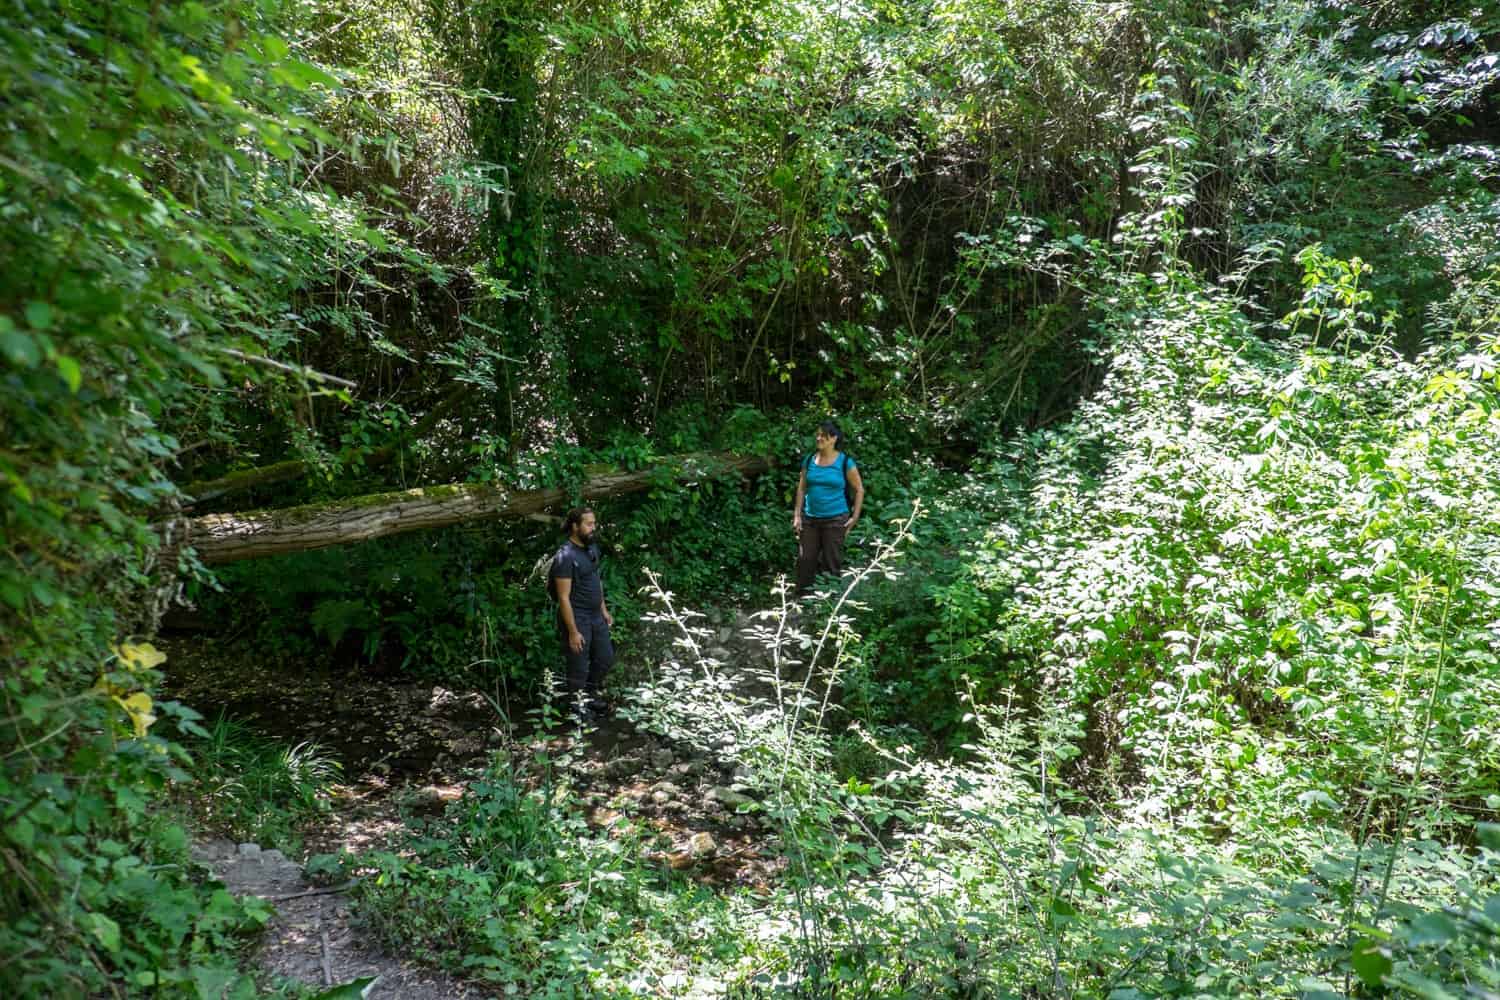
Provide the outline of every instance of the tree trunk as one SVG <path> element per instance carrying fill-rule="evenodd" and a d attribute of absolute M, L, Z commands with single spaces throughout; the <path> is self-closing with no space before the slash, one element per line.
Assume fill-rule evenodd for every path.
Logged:
<path fill-rule="evenodd" d="M 461 483 L 399 491 L 279 509 L 208 515 L 187 519 L 184 543 L 193 547 L 204 564 L 216 564 L 351 543 L 416 530 L 449 526 L 470 521 L 526 516 L 566 504 L 578 493 L 562 488 L 516 492 L 497 485 Z M 771 467 L 767 459 L 700 453 L 667 458 L 651 468 L 635 471 L 603 471 L 583 483 L 579 492 L 586 501 L 646 490 L 663 481 L 689 482 L 731 472 L 751 476 Z"/>
<path fill-rule="evenodd" d="M 302 478 L 309 470 L 308 463 L 298 460 L 288 460 L 270 465 L 237 471 L 215 479 L 190 483 L 182 489 L 188 497 L 188 504 L 203 502 L 264 485 L 268 485 Z"/>
<path fill-rule="evenodd" d="M 188 497 L 187 504 L 191 506 L 261 486 L 300 479 L 311 471 L 311 466 L 302 460 L 288 460 L 266 466 L 236 471 L 215 479 L 189 483 L 181 489 Z M 402 437 L 406 442 L 422 439 L 458 403 L 465 399 L 473 390 L 472 384 L 460 384 L 452 390 Z M 364 468 L 371 469 L 387 464 L 401 452 L 401 442 L 392 442 L 373 452 L 364 461 Z"/>

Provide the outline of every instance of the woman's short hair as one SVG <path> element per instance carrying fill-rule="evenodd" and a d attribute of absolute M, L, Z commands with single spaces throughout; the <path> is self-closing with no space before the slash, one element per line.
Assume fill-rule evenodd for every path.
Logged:
<path fill-rule="evenodd" d="M 817 427 L 818 431 L 827 436 L 834 438 L 836 449 L 842 449 L 844 440 L 844 435 L 836 423 L 830 418 L 819 423 Z"/>
<path fill-rule="evenodd" d="M 562 526 L 563 533 L 570 536 L 586 514 L 595 513 L 592 507 L 586 506 L 581 506 L 569 510 L 565 517 Z"/>

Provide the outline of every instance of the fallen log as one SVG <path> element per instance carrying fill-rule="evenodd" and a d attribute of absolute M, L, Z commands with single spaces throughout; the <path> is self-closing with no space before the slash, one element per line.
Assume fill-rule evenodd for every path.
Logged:
<path fill-rule="evenodd" d="M 726 473 L 756 475 L 770 468 L 768 459 L 718 454 L 699 453 L 663 459 L 651 468 L 633 471 L 603 471 L 584 482 L 577 492 L 568 489 L 512 490 L 498 485 L 465 483 L 434 486 L 283 508 L 208 515 L 187 519 L 184 540 L 205 564 L 217 564 L 352 543 L 390 535 L 481 520 L 529 516 L 566 505 L 577 496 L 592 500 L 643 491 L 664 480 L 688 482 Z"/>

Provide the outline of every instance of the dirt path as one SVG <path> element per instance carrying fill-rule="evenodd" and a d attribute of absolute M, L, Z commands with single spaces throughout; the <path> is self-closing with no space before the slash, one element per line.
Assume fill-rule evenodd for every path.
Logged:
<path fill-rule="evenodd" d="M 391 956 L 361 939 L 347 896 L 306 879 L 301 864 L 312 854 L 393 849 L 422 824 L 440 825 L 445 807 L 462 796 L 468 781 L 487 767 L 508 767 L 517 782 L 532 782 L 538 757 L 564 762 L 590 825 L 608 836 L 622 817 L 655 829 L 658 843 L 648 856 L 707 885 L 769 888 L 783 870 L 773 839 L 755 814 L 739 812 L 754 792 L 742 782 L 749 774 L 732 762 L 687 750 L 616 717 L 582 731 L 541 731 L 522 714 L 519 724 L 496 711 L 500 699 L 424 685 L 365 679 L 351 685 L 347 672 L 306 672 L 293 677 L 202 642 L 176 643 L 171 649 L 171 694 L 211 715 L 222 707 L 233 717 L 290 744 L 312 739 L 341 757 L 345 779 L 332 790 L 332 808 L 306 836 L 298 856 L 221 839 L 197 844 L 196 857 L 236 895 L 252 894 L 272 902 L 276 910 L 257 951 L 256 962 L 268 975 L 318 987 L 378 975 L 369 997 L 467 1000 L 492 994 L 421 965 L 422 955 Z M 738 649 L 733 627 L 717 630 L 724 656 L 753 655 Z"/>
<path fill-rule="evenodd" d="M 609 832 L 623 816 L 646 822 L 658 832 L 658 845 L 648 856 L 709 886 L 749 885 L 764 890 L 778 878 L 784 862 L 773 851 L 757 818 L 735 812 L 750 791 L 737 778 L 702 759 L 681 753 L 624 722 L 610 722 L 589 732 L 569 765 L 591 826 Z M 363 977 L 378 977 L 368 996 L 377 1000 L 467 1000 L 494 994 L 423 965 L 424 955 L 393 956 L 362 939 L 345 892 L 309 881 L 300 863 L 278 850 L 214 839 L 194 846 L 195 857 L 236 896 L 255 895 L 272 903 L 276 911 L 258 946 L 254 962 L 268 976 L 314 986 L 339 984 Z M 463 795 L 464 777 L 429 772 L 425 784 L 416 780 L 391 782 L 377 773 L 335 790 L 339 804 L 309 836 L 302 855 L 395 847 L 424 817 L 439 823 L 445 806 Z M 539 749 L 561 754 L 573 748 L 574 736 L 541 736 L 513 744 L 515 756 L 531 760 Z"/>
<path fill-rule="evenodd" d="M 379 1000 L 468 1000 L 492 995 L 419 963 L 417 955 L 404 960 L 363 944 L 352 922 L 348 899 L 344 894 L 311 884 L 304 876 L 301 866 L 276 850 L 263 850 L 256 845 L 217 840 L 194 845 L 194 859 L 208 868 L 236 896 L 255 895 L 272 903 L 276 911 L 265 931 L 256 954 L 256 965 L 273 980 L 285 979 L 313 987 L 339 985 L 370 976 L 376 979 L 365 996 Z"/>

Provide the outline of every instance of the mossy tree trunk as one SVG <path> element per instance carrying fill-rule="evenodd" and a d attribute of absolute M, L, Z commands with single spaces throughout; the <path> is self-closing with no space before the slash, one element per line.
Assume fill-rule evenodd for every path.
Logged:
<path fill-rule="evenodd" d="M 259 487 L 300 479 L 314 470 L 312 464 L 301 460 L 289 460 L 255 468 L 238 470 L 214 479 L 191 482 L 181 488 L 190 504 L 204 503 Z M 402 435 L 401 441 L 394 441 L 370 453 L 362 463 L 367 470 L 384 466 L 400 455 L 403 442 L 419 441 L 458 405 L 472 395 L 474 387 L 469 384 L 460 384 L 450 391 L 420 420 Z"/>
<path fill-rule="evenodd" d="M 511 490 L 499 485 L 462 483 L 405 490 L 284 508 L 202 516 L 188 520 L 182 542 L 193 547 L 204 564 L 215 564 L 346 544 L 407 532 L 482 520 L 531 515 L 570 503 L 576 497 L 592 500 L 642 491 L 664 482 L 689 482 L 731 473 L 754 476 L 770 467 L 767 459 L 718 454 L 698 453 L 668 458 L 645 470 L 602 470 L 583 483 L 579 489 Z"/>

